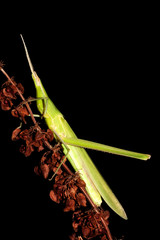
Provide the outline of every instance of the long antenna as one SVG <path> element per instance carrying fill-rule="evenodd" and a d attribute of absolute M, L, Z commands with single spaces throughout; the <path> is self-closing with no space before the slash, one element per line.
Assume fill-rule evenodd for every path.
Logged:
<path fill-rule="evenodd" d="M 22 40 L 24 47 L 26 55 L 29 65 L 30 69 L 33 75 L 35 73 L 31 60 L 29 56 L 29 55 L 25 42 L 23 37 L 21 33 L 20 36 Z"/>

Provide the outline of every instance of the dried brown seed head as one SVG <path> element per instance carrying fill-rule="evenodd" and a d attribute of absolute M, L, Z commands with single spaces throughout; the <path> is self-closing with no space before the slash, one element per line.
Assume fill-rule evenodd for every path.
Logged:
<path fill-rule="evenodd" d="M 74 186 L 70 188 L 70 193 L 69 193 L 71 198 L 75 200 L 76 198 L 77 188 L 78 190 L 77 186 Z"/>
<path fill-rule="evenodd" d="M 87 238 L 90 234 L 91 231 L 89 227 L 85 226 L 82 226 L 82 233 L 85 238 Z"/>
<path fill-rule="evenodd" d="M 79 177 L 77 180 L 77 183 L 78 187 L 85 187 L 86 185 L 84 181 Z"/>
<path fill-rule="evenodd" d="M 29 114 L 27 107 L 23 105 L 20 105 L 11 111 L 12 116 L 16 117 L 20 117 L 18 118 L 22 119 L 22 120 L 26 125 L 26 122 L 25 117 L 30 115 Z"/>
<path fill-rule="evenodd" d="M 7 86 L 6 88 L 2 88 L 4 89 L 2 90 L 5 97 L 13 99 L 16 99 L 15 92 L 16 94 L 15 88 L 17 87 L 11 86 Z"/>
<path fill-rule="evenodd" d="M 65 212 L 71 211 L 75 211 L 75 201 L 72 199 L 67 199 L 65 208 L 62 210 Z"/>
<path fill-rule="evenodd" d="M 77 201 L 80 206 L 86 207 L 87 203 L 86 198 L 83 193 L 78 193 L 77 196 Z"/>
<path fill-rule="evenodd" d="M 41 175 L 41 171 L 38 166 L 35 166 L 34 169 L 35 174 L 39 176 Z"/>
<path fill-rule="evenodd" d="M 25 147 L 25 145 L 21 145 L 20 149 L 18 150 L 25 155 L 27 157 L 31 155 L 31 154 L 34 150 L 34 149 L 28 142 L 28 145 L 27 143 Z"/>
<path fill-rule="evenodd" d="M 49 194 L 50 197 L 52 201 L 57 202 L 55 203 L 60 203 L 60 202 L 57 197 L 57 195 L 52 189 Z"/>
<path fill-rule="evenodd" d="M 21 131 L 21 129 L 20 128 L 16 128 L 12 133 L 11 139 L 13 140 L 11 141 L 15 141 L 19 139 L 19 134 Z"/>
<path fill-rule="evenodd" d="M 50 143 L 51 142 L 52 142 L 54 138 L 53 132 L 49 129 L 47 129 L 46 137 Z"/>
<path fill-rule="evenodd" d="M 13 105 L 12 101 L 8 98 L 4 97 L 4 98 L 0 100 L 1 104 L 1 106 L 2 110 L 6 111 L 10 110 Z"/>
<path fill-rule="evenodd" d="M 20 138 L 26 141 L 26 140 L 31 141 L 32 141 L 32 135 L 30 134 L 30 130 L 28 129 L 24 129 L 26 130 L 21 131 L 20 136 Z"/>
<path fill-rule="evenodd" d="M 46 180 L 48 178 L 49 172 L 49 166 L 46 164 L 41 164 L 41 168 L 40 166 L 42 173 L 43 176 Z"/>

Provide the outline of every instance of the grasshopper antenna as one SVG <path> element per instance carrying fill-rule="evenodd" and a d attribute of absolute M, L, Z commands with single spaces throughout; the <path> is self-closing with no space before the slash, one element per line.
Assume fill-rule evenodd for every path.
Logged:
<path fill-rule="evenodd" d="M 31 71 L 34 76 L 35 72 L 30 58 L 29 55 L 25 42 L 23 37 L 21 33 L 20 36 L 22 40 L 24 47 L 26 55 L 29 65 Z"/>
<path fill-rule="evenodd" d="M 20 36 L 22 40 L 24 47 L 26 55 L 28 62 L 32 75 L 32 76 L 35 80 L 38 86 L 40 83 L 39 82 L 39 78 L 34 70 L 31 60 L 29 55 L 28 50 L 23 37 L 21 33 Z"/>

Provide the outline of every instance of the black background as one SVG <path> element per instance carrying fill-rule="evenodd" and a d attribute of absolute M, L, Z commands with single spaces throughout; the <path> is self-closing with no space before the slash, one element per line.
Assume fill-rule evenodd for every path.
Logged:
<path fill-rule="evenodd" d="M 127 212 L 128 221 L 123 220 L 111 211 L 110 226 L 112 234 L 119 238 L 124 235 L 126 239 L 148 239 L 152 231 L 150 225 L 154 221 L 152 199 L 153 195 L 152 180 L 152 167 L 155 157 L 153 147 L 155 123 L 154 115 L 155 91 L 155 80 L 154 71 L 156 67 L 154 57 L 154 31 L 149 18 L 127 14 L 127 17 L 113 18 L 98 19 L 94 14 L 95 20 L 89 17 L 84 19 L 82 15 L 76 19 L 59 19 L 50 26 L 49 31 L 44 24 L 40 31 L 28 32 L 20 31 L 13 34 L 2 34 L 0 41 L 0 57 L 6 64 L 5 69 L 10 76 L 14 76 L 16 81 L 22 83 L 25 88 L 25 97 L 35 96 L 35 90 L 21 40 L 19 34 L 22 33 L 25 40 L 35 69 L 42 81 L 50 97 L 69 123 L 79 138 L 95 141 L 117 147 L 151 154 L 152 158 L 146 162 L 94 151 L 87 151 Z M 33 171 L 34 161 L 38 156 L 34 153 L 31 157 L 26 158 L 18 152 L 19 144 L 10 140 L 12 131 L 20 124 L 7 112 L 0 111 L 1 120 L 1 190 L 2 210 L 1 215 L 4 226 L 8 226 L 9 231 L 5 232 L 6 236 L 11 232 L 13 237 L 21 238 L 32 236 L 36 238 L 42 236 L 48 239 L 59 234 L 59 239 L 66 239 L 71 229 L 71 214 L 63 214 L 60 207 L 49 199 L 49 187 L 47 182 L 35 175 Z M 4 78 L 1 73 L 0 78 L 3 84 Z M 107 209 L 105 203 L 103 207 Z"/>

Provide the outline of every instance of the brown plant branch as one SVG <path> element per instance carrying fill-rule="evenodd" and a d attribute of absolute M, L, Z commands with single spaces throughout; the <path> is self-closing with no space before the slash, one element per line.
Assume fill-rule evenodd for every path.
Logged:
<path fill-rule="evenodd" d="M 1 72 L 5 75 L 9 82 L 16 88 L 17 92 L 22 100 L 23 102 L 23 104 L 25 104 L 28 111 L 35 126 L 36 130 L 42 133 L 42 130 L 37 122 L 29 105 L 27 101 L 24 97 L 23 95 L 12 79 L 9 76 L 3 68 L 3 65 L 1 61 L 0 66 L 0 68 Z M 111 235 L 110 231 L 107 224 L 105 220 L 100 214 L 100 212 L 99 208 L 95 205 L 93 201 L 87 192 L 85 188 L 86 187 L 79 186 L 80 189 L 83 193 L 92 207 L 94 209 L 95 213 L 99 214 L 104 228 L 105 229 L 107 234 L 108 240 L 112 240 L 113 239 Z M 49 141 L 44 138 L 42 140 L 45 145 L 48 149 L 52 151 L 53 150 L 53 146 L 49 143 Z M 62 165 L 65 170 L 69 175 L 74 176 L 74 174 L 68 167 L 64 162 Z"/>

